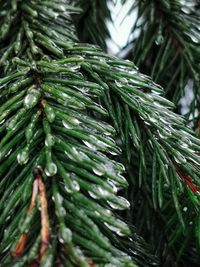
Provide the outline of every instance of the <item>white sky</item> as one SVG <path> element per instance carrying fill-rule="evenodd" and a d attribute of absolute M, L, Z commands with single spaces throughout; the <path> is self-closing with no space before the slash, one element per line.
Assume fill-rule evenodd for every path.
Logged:
<path fill-rule="evenodd" d="M 110 52 L 109 53 L 113 54 L 117 54 L 120 50 L 127 42 L 130 32 L 131 26 L 133 25 L 134 15 L 132 14 L 127 16 L 127 14 L 133 2 L 132 0 L 127 1 L 126 4 L 121 5 L 120 0 L 116 0 L 114 4 L 110 3 L 110 8 L 112 12 L 112 19 L 114 23 L 114 26 L 113 24 L 108 22 L 108 25 L 111 33 L 111 37 L 113 41 L 109 40 L 108 41 L 108 47 L 112 47 Z"/>

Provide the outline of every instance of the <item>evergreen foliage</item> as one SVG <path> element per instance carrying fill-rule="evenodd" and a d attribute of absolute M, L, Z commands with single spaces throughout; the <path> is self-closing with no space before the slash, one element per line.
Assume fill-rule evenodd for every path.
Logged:
<path fill-rule="evenodd" d="M 108 1 L 26 0 L 0 0 L 0 92 L 0 213 L 0 266 L 72 266 L 89 267 L 98 266 L 112 267 L 185 266 L 190 267 L 199 266 L 200 225 L 199 198 L 200 187 L 199 172 L 200 159 L 199 154 L 200 141 L 186 124 L 185 118 L 173 112 L 189 79 L 193 79 L 196 98 L 190 112 L 196 120 L 196 109 L 198 102 L 198 47 L 195 40 L 197 31 L 192 28 L 197 17 L 197 11 L 191 8 L 190 18 L 183 10 L 180 1 L 134 1 L 133 9 L 138 8 L 138 22 L 141 17 L 142 26 L 135 25 L 142 29 L 138 38 L 133 43 L 134 59 L 142 71 L 152 76 L 153 80 L 139 71 L 132 61 L 120 59 L 106 54 L 96 44 L 106 50 L 106 38 L 110 35 L 105 22 L 109 18 Z M 181 39 L 180 43 L 185 49 L 178 49 L 177 57 L 175 47 L 170 45 L 174 40 L 166 29 L 170 26 Z M 156 11 L 157 4 L 170 22 L 160 24 Z M 166 32 L 157 52 L 155 62 L 153 56 L 156 41 L 161 32 Z M 147 17 L 152 7 L 151 18 Z M 175 16 L 180 11 L 182 16 Z M 164 88 L 158 85 L 154 81 L 160 83 Z M 194 40 L 188 39 L 188 34 Z"/>
<path fill-rule="evenodd" d="M 194 97 L 185 117 L 193 121 L 196 125 L 198 121 L 199 97 L 199 60 L 200 50 L 199 46 L 200 40 L 199 7 L 198 1 L 191 0 L 187 1 L 173 0 L 158 1 L 146 0 L 144 1 L 136 0 L 132 6 L 130 12 L 136 12 L 136 19 L 132 26 L 132 31 L 133 37 L 128 45 L 130 53 L 127 57 L 134 60 L 135 64 L 145 73 L 151 76 L 154 81 L 162 85 L 165 90 L 165 96 L 176 104 L 177 111 L 181 112 L 181 105 L 180 100 L 185 94 L 185 88 L 189 80 Z"/>
<path fill-rule="evenodd" d="M 108 8 L 108 1 L 106 0 L 100 0 L 102 1 L 94 0 L 90 0 L 86 1 L 84 0 L 80 0 L 75 2 L 72 0 L 71 3 L 73 3 L 74 2 L 77 7 L 81 7 L 82 11 L 82 12 L 77 15 L 74 20 L 76 26 L 79 39 L 83 42 L 90 43 L 92 43 L 98 45 L 104 50 L 106 50 L 106 39 L 110 37 L 109 31 L 107 28 L 107 22 L 112 20 L 111 19 L 110 11 Z"/>

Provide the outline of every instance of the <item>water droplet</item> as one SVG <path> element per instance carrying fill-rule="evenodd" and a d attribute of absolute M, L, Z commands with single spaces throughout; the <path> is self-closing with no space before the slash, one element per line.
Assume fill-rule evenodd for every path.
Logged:
<path fill-rule="evenodd" d="M 125 234 L 120 230 L 115 233 L 119 236 L 125 236 Z"/>
<path fill-rule="evenodd" d="M 72 96 L 71 99 L 69 95 L 65 93 L 61 93 L 62 96 L 65 100 L 64 105 L 66 105 L 66 106 L 73 103 L 74 98 Z"/>
<path fill-rule="evenodd" d="M 92 135 L 87 136 L 90 138 L 90 141 L 83 141 L 87 146 L 94 150 L 96 150 L 98 148 L 105 148 L 107 145 L 108 147 L 108 145 L 101 141 L 99 139 Z M 96 133 L 96 131 L 93 132 Z"/>
<path fill-rule="evenodd" d="M 93 185 L 92 188 L 93 186 L 93 192 L 97 194 L 95 195 L 101 198 L 105 198 L 108 197 L 112 195 L 111 193 L 101 186 L 97 185 Z"/>
<path fill-rule="evenodd" d="M 106 202 L 110 205 L 111 208 L 120 210 L 127 209 L 130 207 L 130 204 L 128 200 L 122 197 L 118 196 L 118 199 L 117 197 L 116 202 L 112 201 L 107 200 L 109 201 Z"/>
<path fill-rule="evenodd" d="M 78 88 L 76 89 L 83 93 L 88 93 L 89 92 L 89 88 L 81 87 L 82 88 Z"/>
<path fill-rule="evenodd" d="M 164 182 L 164 186 L 165 188 L 169 188 L 169 184 L 165 183 Z"/>
<path fill-rule="evenodd" d="M 114 166 L 112 162 L 107 162 L 109 163 L 106 163 L 104 168 L 105 168 L 107 174 L 109 174 L 115 176 L 116 174 L 115 166 Z"/>
<path fill-rule="evenodd" d="M 73 64 L 75 65 L 70 64 L 70 66 L 68 63 L 68 66 L 72 72 L 76 72 L 80 70 L 81 66 L 76 64 L 77 65 Z"/>
<path fill-rule="evenodd" d="M 189 209 L 185 206 L 184 208 L 183 208 L 184 213 L 185 212 Z"/>
<path fill-rule="evenodd" d="M 71 194 L 73 191 L 71 189 L 71 187 L 70 189 L 68 185 L 65 185 L 64 188 L 66 192 Z"/>
<path fill-rule="evenodd" d="M 166 139 L 167 136 L 163 133 L 163 130 L 162 132 L 159 130 L 157 130 L 158 136 L 162 139 Z"/>
<path fill-rule="evenodd" d="M 155 118 L 151 116 L 149 116 L 149 121 L 153 123 L 154 125 L 154 123 L 158 123 L 158 120 Z"/>
<path fill-rule="evenodd" d="M 104 149 L 108 147 L 109 147 L 109 145 L 105 143 L 104 142 L 97 139 L 96 142 L 96 144 L 99 148 Z"/>
<path fill-rule="evenodd" d="M 27 163 L 29 159 L 29 155 L 27 150 L 25 148 L 24 150 L 20 152 L 17 156 L 17 160 L 20 165 L 26 164 Z"/>
<path fill-rule="evenodd" d="M 14 126 L 15 128 L 16 122 L 15 118 L 9 122 L 6 128 L 7 128 L 8 132 L 10 130 L 13 130 Z"/>
<path fill-rule="evenodd" d="M 116 232 L 119 231 L 119 228 L 110 224 L 106 222 L 104 223 L 106 226 L 107 227 L 112 231 Z M 120 230 L 121 230 L 121 229 L 120 228 Z"/>
<path fill-rule="evenodd" d="M 62 239 L 63 241 L 63 243 L 70 243 L 72 240 L 72 233 L 70 229 L 68 228 L 62 228 L 61 231 L 60 236 L 61 234 L 61 240 L 60 239 L 58 240 L 62 243 L 61 241 Z"/>
<path fill-rule="evenodd" d="M 195 43 L 199 43 L 200 40 L 195 36 L 194 35 L 190 35 L 191 40 Z"/>
<path fill-rule="evenodd" d="M 48 105 L 45 105 L 44 109 L 47 117 L 47 119 L 51 124 L 55 119 L 55 113 L 53 109 L 53 108 Z"/>
<path fill-rule="evenodd" d="M 54 145 L 55 141 L 55 139 L 53 135 L 49 134 L 47 134 L 45 140 L 45 146 L 50 147 L 52 147 Z"/>
<path fill-rule="evenodd" d="M 63 200 L 63 198 L 61 194 L 57 193 L 56 197 L 58 202 L 60 206 L 62 206 Z"/>
<path fill-rule="evenodd" d="M 94 211 L 94 212 L 97 217 L 101 217 L 101 215 L 98 211 Z"/>
<path fill-rule="evenodd" d="M 73 180 L 71 184 L 71 188 L 74 192 L 78 192 L 80 190 L 80 186 L 78 182 L 74 180 Z"/>
<path fill-rule="evenodd" d="M 62 120 L 62 122 L 63 126 L 67 129 L 73 129 L 73 125 L 70 123 L 64 120 Z"/>
<path fill-rule="evenodd" d="M 78 101 L 75 97 L 71 97 L 67 99 L 66 99 L 64 103 L 65 106 L 71 107 L 75 109 L 85 109 L 85 104 L 79 100 Z"/>
<path fill-rule="evenodd" d="M 188 149 L 189 147 L 187 143 L 183 143 L 181 140 L 179 143 L 182 148 L 184 149 Z"/>
<path fill-rule="evenodd" d="M 64 182 L 65 182 L 64 185 L 65 185 L 64 188 L 67 192 L 71 194 L 71 193 L 78 192 L 80 190 L 80 186 L 77 180 L 77 178 L 76 174 L 72 173 L 73 174 L 65 173 Z"/>
<path fill-rule="evenodd" d="M 96 149 L 96 146 L 87 141 L 83 140 L 83 143 L 89 148 L 94 151 L 96 151 L 97 147 Z"/>
<path fill-rule="evenodd" d="M 168 125 L 169 125 L 169 121 L 167 119 L 161 118 L 160 119 L 160 120 L 163 124 Z"/>
<path fill-rule="evenodd" d="M 67 11 L 66 10 L 66 5 L 62 4 L 59 4 L 59 10 L 63 12 Z"/>
<path fill-rule="evenodd" d="M 105 166 L 102 164 L 98 165 L 96 167 L 92 169 L 93 171 L 96 175 L 101 176 L 105 174 Z"/>
<path fill-rule="evenodd" d="M 120 236 L 124 236 L 124 233 L 121 231 L 123 230 L 113 225 L 106 222 L 103 224 L 105 224 L 107 228 L 111 230 L 113 232 Z"/>
<path fill-rule="evenodd" d="M 68 154 L 69 158 L 76 161 L 77 160 L 79 160 L 79 151 L 74 147 L 72 147 L 70 152 L 72 153 Z"/>
<path fill-rule="evenodd" d="M 55 163 L 51 162 L 47 164 L 45 170 L 44 170 L 47 176 L 52 176 L 56 174 L 57 172 L 57 167 Z"/>
<path fill-rule="evenodd" d="M 110 150 L 109 153 L 114 156 L 119 154 L 121 152 L 115 152 L 117 151 Z"/>
<path fill-rule="evenodd" d="M 76 253 L 81 260 L 85 261 L 85 258 L 83 253 L 81 249 L 77 246 L 76 249 Z"/>
<path fill-rule="evenodd" d="M 28 127 L 25 132 L 26 140 L 29 141 L 30 141 L 33 135 L 33 131 L 32 128 Z"/>
<path fill-rule="evenodd" d="M 1 122 L 0 120 L 0 125 L 2 125 L 5 121 L 5 120 L 4 118 Z M 3 114 L 4 114 L 4 113 L 3 112 Z"/>
<path fill-rule="evenodd" d="M 75 125 L 79 125 L 80 123 L 80 121 L 79 120 L 75 118 L 71 118 L 70 121 L 71 123 Z"/>
<path fill-rule="evenodd" d="M 63 218 L 66 214 L 66 211 L 64 207 L 60 207 L 59 210 L 59 212 L 62 216 Z"/>
<path fill-rule="evenodd" d="M 12 150 L 11 148 L 5 156 L 6 157 L 7 157 L 11 154 Z"/>
<path fill-rule="evenodd" d="M 103 132 L 103 136 L 106 136 L 104 137 L 112 135 L 112 133 L 107 131 L 105 131 Z"/>
<path fill-rule="evenodd" d="M 38 90 L 32 89 L 26 96 L 24 100 L 24 104 L 27 109 L 29 109 L 35 106 L 37 103 L 40 96 L 40 92 Z"/>
<path fill-rule="evenodd" d="M 121 87 L 119 88 L 123 87 L 123 85 L 119 80 L 115 80 L 115 84 L 119 87 Z"/>
<path fill-rule="evenodd" d="M 123 185 L 127 185 L 127 181 L 125 177 L 118 173 L 117 176 L 118 179 L 120 179 L 120 183 L 125 184 Z M 113 182 L 115 182 L 114 180 Z M 117 183 L 117 182 L 116 181 L 116 183 Z"/>
<path fill-rule="evenodd" d="M 179 152 L 177 150 L 174 158 L 177 163 L 185 163 L 187 161 L 186 158 Z"/>
<path fill-rule="evenodd" d="M 98 199 L 98 197 L 94 192 L 90 191 L 88 191 L 89 195 L 94 199 Z"/>
<path fill-rule="evenodd" d="M 186 6 L 182 6 L 181 9 L 185 14 L 190 14 L 190 9 Z"/>
<path fill-rule="evenodd" d="M 111 185 L 113 192 L 116 193 L 118 192 L 118 188 L 116 186 L 113 182 L 112 180 L 108 179 L 107 180 L 108 184 Z"/>
<path fill-rule="evenodd" d="M 83 161 L 87 162 L 85 161 L 90 162 L 90 158 L 84 153 L 85 152 L 79 151 L 79 160 Z"/>
<path fill-rule="evenodd" d="M 84 61 L 84 57 L 80 55 L 73 55 L 74 58 L 82 59 L 82 61 Z M 74 46 L 74 43 L 71 44 Z"/>
<path fill-rule="evenodd" d="M 162 34 L 160 33 L 159 33 L 155 41 L 156 45 L 160 45 L 164 42 L 164 38 Z"/>
<path fill-rule="evenodd" d="M 58 240 L 59 238 L 60 243 L 64 244 L 64 240 L 61 235 L 60 233 L 58 236 Z"/>
<path fill-rule="evenodd" d="M 53 16 L 54 19 L 56 20 L 59 15 L 59 13 L 55 12 L 51 12 Z"/>

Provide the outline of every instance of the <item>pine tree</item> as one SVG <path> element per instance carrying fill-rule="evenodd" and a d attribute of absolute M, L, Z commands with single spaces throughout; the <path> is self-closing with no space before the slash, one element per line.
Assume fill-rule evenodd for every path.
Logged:
<path fill-rule="evenodd" d="M 141 29 L 139 37 L 128 45 L 133 52 L 127 55 L 129 61 L 106 54 L 106 38 L 110 35 L 106 25 L 107 19 L 111 19 L 106 0 L 78 0 L 43 0 L 0 0 L 0 164 L 0 266 L 35 266 L 126 267 L 175 266 L 198 267 L 200 260 L 200 231 L 199 194 L 200 190 L 199 169 L 200 160 L 199 153 L 200 142 L 193 130 L 187 126 L 191 117 L 195 129 L 197 120 L 196 111 L 199 102 L 198 49 L 197 41 L 199 30 L 196 24 L 198 17 L 198 5 L 192 5 L 196 1 L 191 1 L 188 7 L 178 0 L 133 1 L 132 9 L 138 9 L 138 20 L 132 30 Z M 195 99 L 191 105 L 189 115 L 185 118 L 178 113 L 177 104 L 187 83 L 192 78 L 194 85 Z M 133 61 L 139 66 L 139 71 Z"/>

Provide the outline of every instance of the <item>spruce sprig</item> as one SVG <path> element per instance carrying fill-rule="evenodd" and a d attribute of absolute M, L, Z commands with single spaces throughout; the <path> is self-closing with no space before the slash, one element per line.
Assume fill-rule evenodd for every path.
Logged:
<path fill-rule="evenodd" d="M 32 264 L 43 266 L 52 266 L 56 263 L 68 266 L 137 266 L 150 266 L 158 264 L 141 246 L 141 241 L 135 242 L 137 238 L 125 222 L 121 220 L 115 211 L 129 208 L 129 201 L 116 193 L 129 185 L 123 175 L 124 168 L 120 161 L 132 163 L 140 157 L 140 186 L 145 186 L 146 181 L 141 178 L 149 172 L 148 166 L 154 164 L 152 184 L 155 193 L 150 200 L 158 211 L 165 203 L 165 194 L 170 195 L 173 199 L 176 212 L 184 230 L 187 227 L 180 208 L 179 199 L 184 196 L 184 189 L 191 193 L 189 200 L 196 210 L 195 218 L 199 216 L 199 200 L 197 194 L 199 190 L 199 141 L 184 124 L 184 119 L 172 112 L 173 104 L 161 96 L 163 90 L 149 78 L 139 73 L 133 63 L 109 56 L 95 46 L 78 43 L 70 15 L 79 10 L 63 1 L 15 1 L 2 2 L 1 21 L 1 44 L 0 48 L 2 72 L 0 82 L 1 89 L 0 126 L 0 171 L 1 177 L 0 188 L 2 196 L 0 200 L 1 217 L 0 221 L 2 242 L 0 246 L 1 266 L 26 266 Z M 132 176 L 131 183 L 138 179 Z"/>

